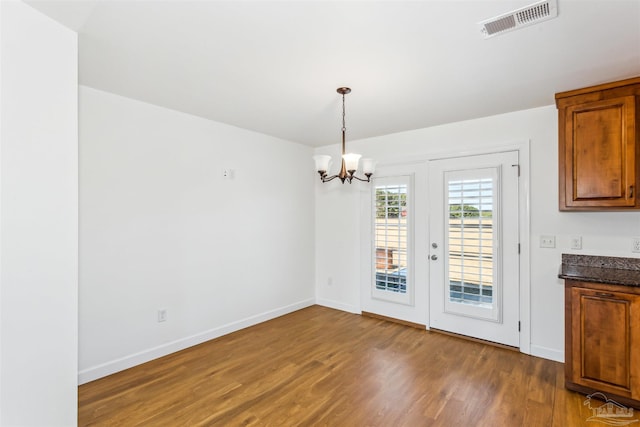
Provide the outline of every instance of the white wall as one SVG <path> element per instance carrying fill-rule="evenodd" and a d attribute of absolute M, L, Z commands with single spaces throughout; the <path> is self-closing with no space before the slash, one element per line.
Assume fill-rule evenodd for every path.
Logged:
<path fill-rule="evenodd" d="M 23 3 L 4 1 L 0 3 L 1 25 L 1 57 L 0 212 L 0 324 L 0 424 L 8 426 L 70 426 L 76 424 L 77 412 L 77 206 L 77 39 L 76 34 Z"/>
<path fill-rule="evenodd" d="M 359 285 L 360 281 L 360 258 L 361 254 L 360 241 L 360 205 L 364 195 L 361 193 L 369 187 L 359 182 L 341 184 L 337 179 L 327 183 L 322 183 L 316 174 L 316 210 L 315 227 L 316 233 L 315 252 L 316 303 L 344 311 L 360 313 Z M 334 160 L 339 158 L 339 147 L 336 152 L 319 149 L 316 151 L 323 154 L 331 154 Z"/>
<path fill-rule="evenodd" d="M 314 303 L 314 202 L 311 148 L 82 86 L 80 96 L 80 381 L 84 382 Z M 166 309 L 168 321 L 157 323 L 157 309 Z M 233 178 L 222 177 L 224 168 L 233 169 Z"/>
<path fill-rule="evenodd" d="M 554 105 L 545 107 L 352 142 L 348 142 L 349 150 L 377 159 L 381 164 L 404 160 L 427 159 L 439 153 L 452 153 L 530 140 L 530 214 L 531 354 L 556 360 L 564 360 L 564 336 L 563 281 L 557 278 L 562 253 L 577 253 L 632 257 L 639 255 L 631 253 L 631 236 L 640 236 L 640 212 L 584 213 L 558 212 L 558 199 L 557 112 Z M 359 252 L 353 249 L 360 241 L 362 214 L 359 204 L 362 189 L 336 185 L 329 189 L 326 184 L 316 183 L 316 203 L 319 212 L 340 206 L 340 212 L 316 218 L 316 290 L 319 303 L 335 307 L 347 307 L 352 311 L 360 310 L 360 295 L 358 288 L 361 274 Z M 539 249 L 539 235 L 555 235 L 558 241 L 555 249 Z M 569 249 L 569 240 L 572 235 L 583 236 L 583 249 L 579 251 Z M 338 146 L 317 148 L 316 153 L 336 155 L 339 151 Z M 333 277 L 333 285 L 328 285 L 328 277 Z M 420 318 L 408 319 L 421 324 Z M 364 186 L 359 182 L 351 186 Z"/>

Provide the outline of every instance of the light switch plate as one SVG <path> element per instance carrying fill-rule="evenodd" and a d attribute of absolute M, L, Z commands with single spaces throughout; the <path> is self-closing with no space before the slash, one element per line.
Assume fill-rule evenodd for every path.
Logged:
<path fill-rule="evenodd" d="M 570 241 L 570 245 L 571 249 L 582 249 L 582 240 L 581 236 L 571 236 Z"/>
<path fill-rule="evenodd" d="M 540 238 L 540 247 L 543 248 L 554 248 L 556 247 L 555 236 L 547 235 L 541 235 Z"/>

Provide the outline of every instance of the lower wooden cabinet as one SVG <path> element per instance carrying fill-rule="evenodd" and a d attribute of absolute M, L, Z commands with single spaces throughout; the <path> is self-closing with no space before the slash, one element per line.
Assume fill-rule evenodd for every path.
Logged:
<path fill-rule="evenodd" d="M 565 383 L 567 388 L 588 394 L 599 391 L 623 404 L 640 407 L 640 288 L 626 286 L 601 284 L 570 280 L 565 281 Z"/>

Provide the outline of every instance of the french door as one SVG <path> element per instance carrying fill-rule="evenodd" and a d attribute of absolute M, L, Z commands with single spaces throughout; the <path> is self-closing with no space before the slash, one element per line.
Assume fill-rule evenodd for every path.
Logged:
<path fill-rule="evenodd" d="M 361 252 L 361 311 L 422 325 L 428 324 L 428 265 L 424 262 L 416 262 L 417 259 L 424 260 L 426 255 L 428 229 L 426 217 L 427 181 L 426 162 L 419 162 L 378 166 L 367 195 L 362 197 L 363 220 Z"/>
<path fill-rule="evenodd" d="M 429 161 L 430 272 L 429 289 L 429 327 L 517 347 L 519 346 L 519 259 L 518 154 L 517 150 L 497 153 Z"/>

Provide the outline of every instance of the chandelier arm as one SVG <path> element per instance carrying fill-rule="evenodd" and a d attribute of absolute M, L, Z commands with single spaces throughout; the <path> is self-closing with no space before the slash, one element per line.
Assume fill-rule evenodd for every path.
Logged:
<path fill-rule="evenodd" d="M 355 179 L 364 182 L 370 182 L 370 178 L 372 174 L 365 174 L 366 178 L 367 179 L 361 178 L 355 175 L 351 176 L 352 179 Z"/>
<path fill-rule="evenodd" d="M 370 178 L 373 174 L 365 174 L 366 178 L 361 178 L 355 175 L 353 175 L 349 174 L 345 176 L 342 176 L 338 174 L 330 176 L 325 175 L 320 177 L 322 182 L 324 182 L 322 183 L 331 181 L 337 178 L 341 180 L 344 185 L 345 182 L 351 183 L 353 179 L 364 182 L 370 182 Z"/>
<path fill-rule="evenodd" d="M 326 175 L 321 177 L 322 182 L 328 182 L 336 178 L 340 178 L 340 176 L 336 174 L 336 175 L 331 176 L 329 177 Z"/>

